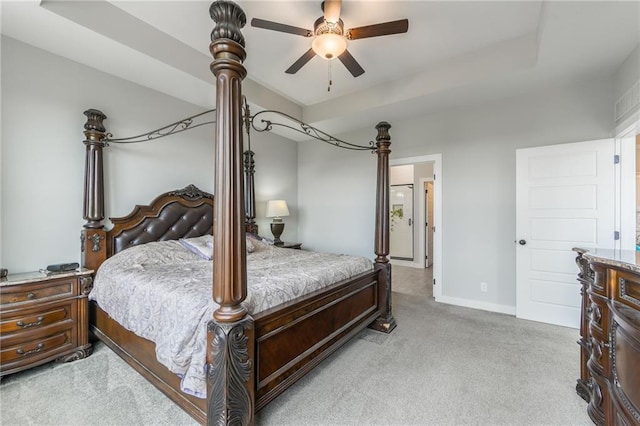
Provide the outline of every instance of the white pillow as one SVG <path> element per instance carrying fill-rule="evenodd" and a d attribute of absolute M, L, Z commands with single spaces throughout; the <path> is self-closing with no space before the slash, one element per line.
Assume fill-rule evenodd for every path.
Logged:
<path fill-rule="evenodd" d="M 178 239 L 182 246 L 197 255 L 206 260 L 212 260 L 213 256 L 213 239 L 212 235 L 206 235 L 202 236 L 184 239 Z M 256 249 L 251 238 L 247 237 L 246 240 L 246 253 L 253 253 Z"/>
<path fill-rule="evenodd" d="M 212 260 L 213 256 L 213 239 L 212 235 L 202 235 L 204 236 L 182 239 L 178 239 L 181 245 L 195 254 L 206 260 Z"/>

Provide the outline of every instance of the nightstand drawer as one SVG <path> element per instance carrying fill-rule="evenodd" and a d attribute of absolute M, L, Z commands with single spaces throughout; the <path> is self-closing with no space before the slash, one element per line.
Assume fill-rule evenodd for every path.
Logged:
<path fill-rule="evenodd" d="M 84 270 L 51 275 L 36 271 L 9 275 L 0 282 L 0 377 L 55 360 L 62 362 L 71 361 L 89 356 L 93 349 L 88 340 L 88 306 L 87 296 L 92 286 L 92 270 Z"/>
<path fill-rule="evenodd" d="M 0 352 L 0 361 L 3 370 L 13 367 L 9 363 L 16 363 L 25 360 L 33 361 L 37 358 L 45 358 L 57 352 L 63 352 L 74 346 L 73 337 L 73 327 L 71 324 L 68 329 L 57 332 L 51 335 L 28 340 L 12 346 L 6 347 L 5 344 Z"/>
<path fill-rule="evenodd" d="M 11 305 L 15 305 L 39 303 L 44 300 L 51 300 L 60 298 L 71 297 L 76 293 L 74 286 L 76 282 L 76 278 L 69 278 L 51 282 L 39 283 L 28 285 L 14 286 L 2 288 L 0 294 L 0 305 L 4 306 Z"/>
<path fill-rule="evenodd" d="M 12 333 L 43 328 L 61 321 L 69 320 L 73 319 L 76 302 L 75 300 L 61 302 L 44 307 L 35 307 L 7 313 L 3 313 L 0 318 L 0 332 L 3 338 L 9 337 Z"/>

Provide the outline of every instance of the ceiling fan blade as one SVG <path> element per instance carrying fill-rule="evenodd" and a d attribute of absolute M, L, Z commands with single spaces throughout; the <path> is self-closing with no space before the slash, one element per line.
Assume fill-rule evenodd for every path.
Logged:
<path fill-rule="evenodd" d="M 298 71 L 317 54 L 312 50 L 314 49 L 310 49 L 304 54 L 285 71 L 285 73 L 290 74 L 294 74 Z"/>
<path fill-rule="evenodd" d="M 341 6 L 342 0 L 325 0 L 322 4 L 322 8 L 324 13 L 324 17 L 325 21 L 332 23 L 337 23 L 340 18 Z"/>
<path fill-rule="evenodd" d="M 337 57 L 345 66 L 350 73 L 355 77 L 362 75 L 365 71 L 353 57 L 346 49 L 342 54 Z"/>
<path fill-rule="evenodd" d="M 302 28 L 279 23 L 265 20 L 257 18 L 253 18 L 250 24 L 254 27 L 266 29 L 281 32 L 308 37 L 313 36 L 313 31 Z"/>
<path fill-rule="evenodd" d="M 353 40 L 381 36 L 403 33 L 408 32 L 408 19 L 406 19 L 389 22 L 354 28 L 347 30 L 346 35 L 348 39 Z"/>

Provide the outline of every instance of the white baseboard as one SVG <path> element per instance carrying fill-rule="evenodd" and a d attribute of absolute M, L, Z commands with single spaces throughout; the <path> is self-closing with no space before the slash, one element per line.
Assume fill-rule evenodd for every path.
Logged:
<path fill-rule="evenodd" d="M 402 260 L 394 259 L 390 259 L 390 263 L 393 265 L 403 266 L 415 268 L 424 269 L 424 266 L 417 262 Z"/>
<path fill-rule="evenodd" d="M 435 299 L 437 302 L 476 309 L 516 316 L 516 306 L 503 305 L 467 299 L 445 296 L 442 296 Z"/>

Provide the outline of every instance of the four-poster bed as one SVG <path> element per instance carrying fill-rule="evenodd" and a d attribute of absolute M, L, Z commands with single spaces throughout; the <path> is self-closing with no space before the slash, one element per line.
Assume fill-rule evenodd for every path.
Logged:
<path fill-rule="evenodd" d="M 144 376 L 200 422 L 211 424 L 251 424 L 255 413 L 366 326 L 379 331 L 389 332 L 396 326 L 391 311 L 391 267 L 388 260 L 389 246 L 389 124 L 384 122 L 377 124 L 376 145 L 359 148 L 376 151 L 378 157 L 375 240 L 375 261 L 371 269 L 252 315 L 243 303 L 247 297 L 247 248 L 246 231 L 255 232 L 252 153 L 243 153 L 243 121 L 241 83 L 246 74 L 244 42 L 240 29 L 247 22 L 244 13 L 234 2 L 222 0 L 211 4 L 210 13 L 216 25 L 212 33 L 211 51 L 214 58 L 211 69 L 216 77 L 215 164 L 215 197 L 192 186 L 160 195 L 148 206 L 138 206 L 127 217 L 112 219 L 113 229 L 106 231 L 104 224 L 103 150 L 109 138 L 102 121 L 107 117 L 99 110 L 88 110 L 85 127 L 86 147 L 84 217 L 86 221 L 82 234 L 83 267 L 97 269 L 107 260 L 131 247 L 150 242 L 196 237 L 213 232 L 213 299 L 218 307 L 207 324 L 206 399 L 199 399 L 180 391 L 180 379 L 155 358 L 154 343 L 136 335 L 119 324 L 93 302 L 91 308 L 91 331 Z M 319 130 L 301 123 L 302 130 L 311 136 Z M 265 131 L 275 124 L 265 119 Z"/>

